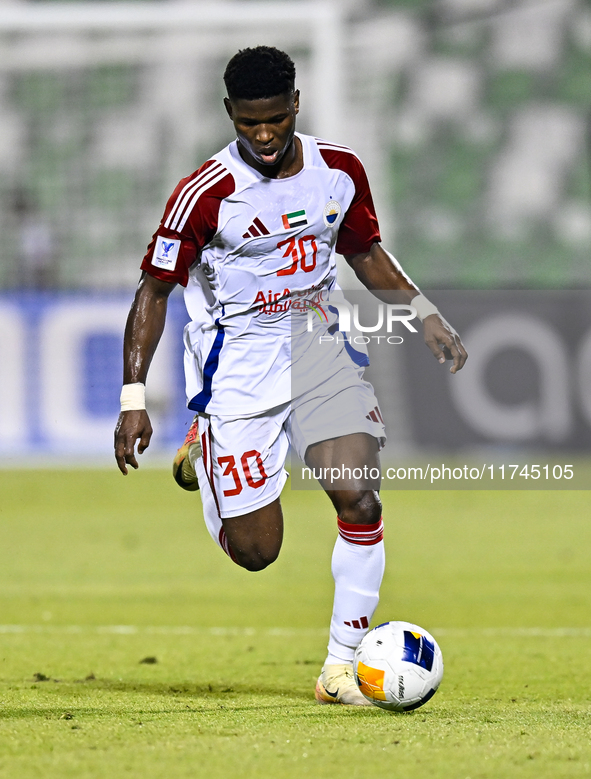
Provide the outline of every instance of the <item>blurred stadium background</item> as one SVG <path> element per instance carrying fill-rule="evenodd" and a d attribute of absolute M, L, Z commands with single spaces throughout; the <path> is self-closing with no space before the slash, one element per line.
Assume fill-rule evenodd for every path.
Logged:
<path fill-rule="evenodd" d="M 224 2 L 34 2 L 0 1 L 0 333 L 0 457 L 6 465 L 29 456 L 110 456 L 112 429 L 118 410 L 123 325 L 148 240 L 158 224 L 164 203 L 177 181 L 232 138 L 232 128 L 223 111 L 223 66 L 237 48 L 264 43 L 286 48 L 296 61 L 303 105 L 299 129 L 353 146 L 364 160 L 370 177 L 386 244 L 417 283 L 435 299 L 466 338 L 490 353 L 489 363 L 478 365 L 480 397 L 454 391 L 425 351 L 420 357 L 379 356 L 371 369 L 394 441 L 400 447 L 481 445 L 588 449 L 591 435 L 591 305 L 591 209 L 589 120 L 591 116 L 591 8 L 585 0 L 399 0 Z M 184 409 L 180 333 L 186 317 L 180 293 L 174 295 L 168 327 L 147 387 L 156 428 L 155 453 L 177 446 L 191 414 Z M 418 386 L 436 390 L 441 402 L 430 425 L 423 411 L 433 403 L 413 391 Z M 351 275 L 341 266 L 342 287 L 353 286 Z M 506 314 L 499 346 L 498 313 Z"/>

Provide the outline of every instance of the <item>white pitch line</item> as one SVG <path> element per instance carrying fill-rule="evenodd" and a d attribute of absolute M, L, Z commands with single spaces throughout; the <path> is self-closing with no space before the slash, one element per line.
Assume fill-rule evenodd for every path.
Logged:
<path fill-rule="evenodd" d="M 125 625 L 84 626 L 76 625 L 17 624 L 0 625 L 0 634 L 25 634 L 29 633 L 50 634 L 164 635 L 177 636 L 187 635 L 236 636 L 254 636 L 254 635 L 283 637 L 304 636 L 325 636 L 328 630 L 324 628 L 288 628 L 218 627 L 180 626 L 147 626 Z M 485 637 L 528 637 L 532 638 L 541 637 L 547 638 L 566 637 L 591 637 L 591 627 L 564 627 L 554 628 L 532 627 L 491 627 L 489 628 L 433 628 L 429 631 L 435 636 L 448 637 L 480 636 Z"/>
<path fill-rule="evenodd" d="M 187 626 L 147 626 L 125 625 L 83 626 L 78 625 L 16 624 L 0 625 L 0 634 L 23 634 L 28 633 L 51 634 L 85 634 L 138 635 L 176 635 L 249 636 L 257 635 L 288 637 L 298 635 L 323 635 L 327 634 L 327 629 L 291 628 L 273 628 L 259 629 L 251 627 L 209 627 Z"/>
<path fill-rule="evenodd" d="M 434 635 L 459 637 L 464 636 L 473 636 L 478 635 L 486 637 L 562 637 L 566 636 L 581 637 L 591 637 L 591 627 L 565 627 L 553 628 L 531 627 L 495 628 L 490 628 L 436 628 L 431 631 Z"/>

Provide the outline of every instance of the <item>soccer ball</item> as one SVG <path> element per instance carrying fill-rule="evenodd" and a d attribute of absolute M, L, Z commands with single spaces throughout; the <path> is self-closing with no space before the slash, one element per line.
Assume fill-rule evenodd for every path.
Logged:
<path fill-rule="evenodd" d="M 357 648 L 354 660 L 355 679 L 362 694 L 376 706 L 393 711 L 410 711 L 423 705 L 436 693 L 443 675 L 443 660 L 441 651 L 435 640 L 428 632 L 416 625 L 407 622 L 395 621 L 381 624 L 367 633 Z"/>

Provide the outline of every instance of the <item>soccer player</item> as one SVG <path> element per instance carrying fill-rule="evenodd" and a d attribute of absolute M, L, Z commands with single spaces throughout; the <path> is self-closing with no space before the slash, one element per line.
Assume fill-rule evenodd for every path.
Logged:
<path fill-rule="evenodd" d="M 298 382 L 293 383 L 294 363 L 292 324 L 296 309 L 319 306 L 337 292 L 335 250 L 344 256 L 364 285 L 386 303 L 396 294 L 415 307 L 423 324 L 425 341 L 440 363 L 453 359 L 452 374 L 462 368 L 467 355 L 457 334 L 381 246 L 379 228 L 365 171 L 357 155 L 343 146 L 295 132 L 300 93 L 295 88 L 295 67 L 289 56 L 273 47 L 240 50 L 228 63 L 224 77 L 228 96 L 224 102 L 238 138 L 181 181 L 173 193 L 141 266 L 143 271 L 125 329 L 122 407 L 115 434 L 115 454 L 121 472 L 138 467 L 134 444 L 142 454 L 153 433 L 145 407 L 144 390 L 148 369 L 164 327 L 168 296 L 176 284 L 182 284 L 191 321 L 184 331 L 187 404 L 197 414 L 175 461 L 175 478 L 185 488 L 201 490 L 205 522 L 212 537 L 235 563 L 251 571 L 263 570 L 279 556 L 284 526 L 279 496 L 287 478 L 284 465 L 289 445 L 313 469 L 339 464 L 351 470 L 366 467 L 379 474 L 379 451 L 384 439 L 384 427 L 372 387 L 360 377 L 363 358 L 336 338 L 323 358 L 306 364 L 307 352 L 298 353 Z M 335 483 L 321 482 L 337 512 L 338 534 L 332 558 L 335 592 L 327 657 L 316 687 L 316 699 L 321 703 L 369 705 L 354 683 L 351 661 L 377 606 L 384 567 L 384 544 L 378 479 L 348 479 Z"/>

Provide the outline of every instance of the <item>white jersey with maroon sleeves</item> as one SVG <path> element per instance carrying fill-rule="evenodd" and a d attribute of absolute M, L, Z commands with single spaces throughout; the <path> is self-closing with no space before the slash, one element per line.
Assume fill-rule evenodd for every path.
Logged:
<path fill-rule="evenodd" d="M 180 182 L 167 204 L 163 220 L 149 247 L 141 268 L 156 278 L 185 286 L 185 300 L 191 320 L 185 333 L 188 406 L 194 410 L 223 416 L 246 416 L 260 413 L 291 400 L 291 310 L 295 300 L 315 301 L 319 295 L 336 289 L 335 250 L 342 254 L 362 253 L 381 238 L 365 170 L 352 150 L 297 133 L 302 146 L 304 163 L 300 173 L 284 179 L 268 179 L 243 161 L 235 141 L 203 165 L 196 173 Z"/>

